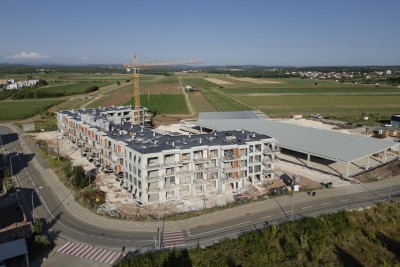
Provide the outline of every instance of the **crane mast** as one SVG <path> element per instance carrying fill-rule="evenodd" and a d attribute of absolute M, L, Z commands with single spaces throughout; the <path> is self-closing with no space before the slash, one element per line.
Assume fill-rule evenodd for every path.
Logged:
<path fill-rule="evenodd" d="M 142 115 L 141 112 L 140 97 L 139 80 L 139 68 L 148 68 L 154 66 L 162 66 L 177 65 L 198 64 L 202 64 L 202 61 L 198 59 L 186 59 L 174 61 L 163 61 L 153 62 L 142 64 L 138 64 L 137 61 L 136 53 L 134 53 L 133 60 L 133 65 L 129 64 L 122 65 L 126 68 L 133 68 L 133 75 L 134 97 L 134 102 L 135 116 L 134 114 L 135 123 L 142 124 L 144 125 L 144 110 Z"/>
<path fill-rule="evenodd" d="M 139 78 L 139 65 L 137 64 L 136 53 L 134 53 L 133 62 L 133 79 L 134 93 L 134 97 L 135 115 L 135 122 L 139 123 L 140 125 L 140 97 Z"/>

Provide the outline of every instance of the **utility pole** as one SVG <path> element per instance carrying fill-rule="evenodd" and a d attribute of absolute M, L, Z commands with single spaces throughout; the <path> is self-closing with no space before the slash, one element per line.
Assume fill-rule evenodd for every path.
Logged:
<path fill-rule="evenodd" d="M 294 189 L 292 189 L 292 214 L 291 219 L 293 222 L 294 218 Z"/>

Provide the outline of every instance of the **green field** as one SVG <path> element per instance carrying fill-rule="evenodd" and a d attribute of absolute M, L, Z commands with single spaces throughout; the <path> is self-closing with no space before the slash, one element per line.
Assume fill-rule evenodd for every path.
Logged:
<path fill-rule="evenodd" d="M 189 97 L 195 102 L 191 102 L 197 112 L 210 111 L 210 104 L 215 110 L 222 111 L 244 110 L 249 109 L 262 111 L 268 115 L 277 116 L 287 116 L 291 114 L 301 114 L 307 116 L 313 113 L 320 113 L 326 116 L 352 121 L 359 120 L 362 114 L 381 113 L 382 118 L 388 118 L 393 113 L 398 113 L 400 109 L 400 88 L 386 85 L 379 86 L 362 84 L 340 83 L 329 80 L 317 80 L 293 78 L 283 79 L 258 79 L 254 81 L 270 81 L 276 83 L 258 83 L 242 80 L 238 81 L 228 75 L 204 74 L 192 74 L 180 75 L 183 86 L 190 85 L 200 89 L 200 93 L 192 93 L 192 95 L 201 94 L 201 97 Z M 214 78 L 230 82 L 232 84 L 217 84 L 206 80 L 206 78 Z"/>
<path fill-rule="evenodd" d="M 0 102 L 0 121 L 13 120 L 19 120 L 28 118 L 41 113 L 49 109 L 49 108 L 62 102 L 62 100 L 54 99 L 38 99 L 36 100 L 19 100 L 13 101 L 5 100 Z"/>
<path fill-rule="evenodd" d="M 189 114 L 188 109 L 186 105 L 185 100 L 183 95 L 163 94 L 157 95 L 150 95 L 149 97 L 146 95 L 141 95 L 141 105 L 146 107 L 157 114 Z M 124 104 L 126 105 L 134 105 L 133 99 Z"/>
<path fill-rule="evenodd" d="M 80 82 L 76 83 L 72 83 L 54 86 L 48 86 L 37 89 L 41 92 L 56 93 L 61 93 L 65 95 L 67 95 L 84 94 L 86 89 L 93 86 L 104 87 L 114 83 L 115 82 Z"/>

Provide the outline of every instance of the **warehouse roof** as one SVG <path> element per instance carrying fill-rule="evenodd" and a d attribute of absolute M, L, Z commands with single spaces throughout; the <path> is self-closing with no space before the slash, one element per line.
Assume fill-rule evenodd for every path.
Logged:
<path fill-rule="evenodd" d="M 350 162 L 390 148 L 399 144 L 392 141 L 375 139 L 370 137 L 343 133 L 318 129 L 262 119 L 240 119 L 200 119 L 194 123 L 200 126 L 217 130 L 237 130 L 244 129 L 248 131 L 252 131 L 270 136 L 275 137 L 280 147 L 309 154 L 334 161 Z"/>

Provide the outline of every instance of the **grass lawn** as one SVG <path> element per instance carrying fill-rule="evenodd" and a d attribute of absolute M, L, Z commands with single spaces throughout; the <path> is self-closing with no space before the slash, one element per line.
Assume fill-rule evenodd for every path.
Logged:
<path fill-rule="evenodd" d="M 62 100 L 56 99 L 39 99 L 35 100 L 14 100 L 16 101 L 7 100 L 1 101 L 0 108 L 0 121 L 15 120 L 19 120 L 28 118 L 38 114 L 49 109 L 49 108 L 62 102 Z"/>

